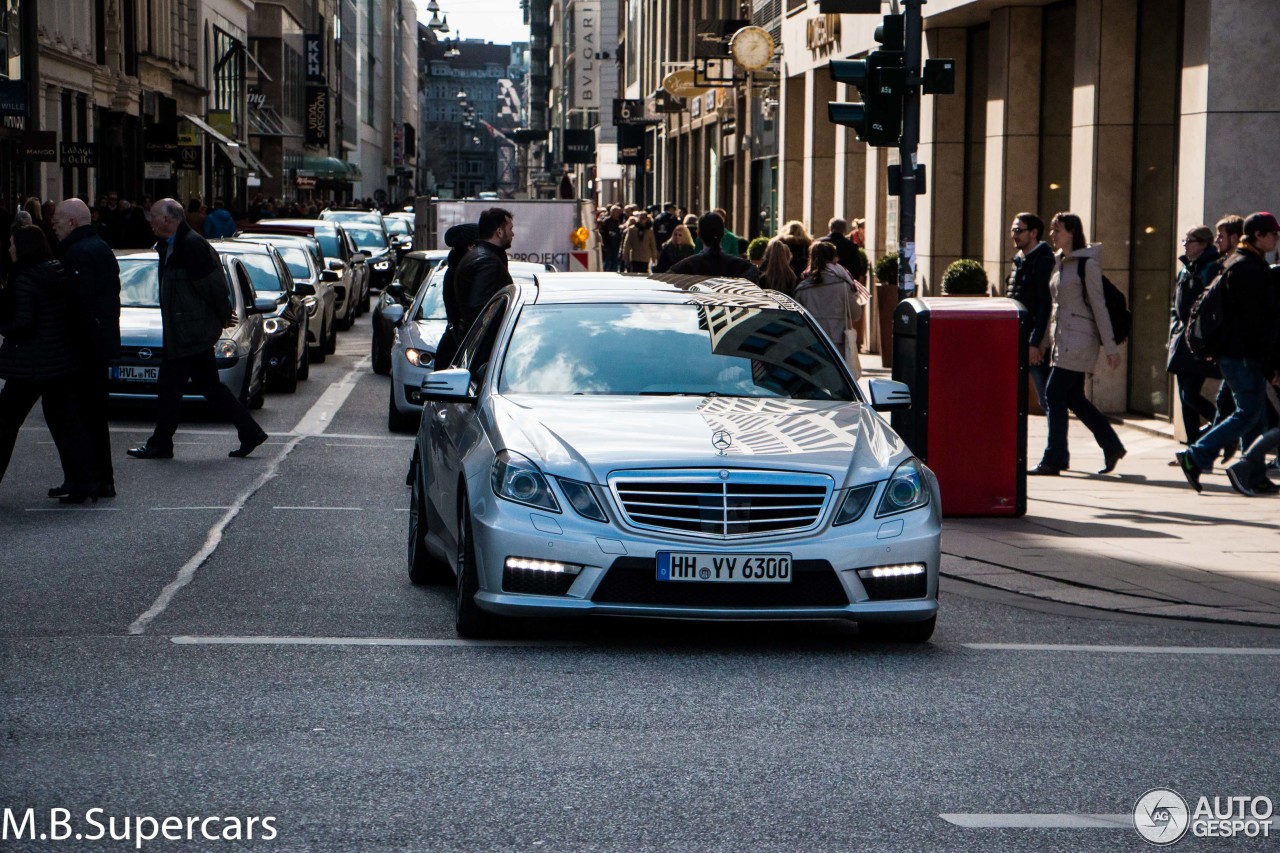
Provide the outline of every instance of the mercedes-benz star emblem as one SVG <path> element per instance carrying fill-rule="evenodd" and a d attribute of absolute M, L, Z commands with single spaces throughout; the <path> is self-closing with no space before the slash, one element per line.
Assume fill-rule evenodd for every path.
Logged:
<path fill-rule="evenodd" d="M 732 437 L 725 431 L 721 430 L 714 433 L 712 437 L 712 443 L 715 448 L 723 454 L 732 444 Z"/>
<path fill-rule="evenodd" d="M 138 357 L 145 360 L 151 358 L 153 354 L 151 350 L 147 348 L 143 348 L 138 351 Z"/>

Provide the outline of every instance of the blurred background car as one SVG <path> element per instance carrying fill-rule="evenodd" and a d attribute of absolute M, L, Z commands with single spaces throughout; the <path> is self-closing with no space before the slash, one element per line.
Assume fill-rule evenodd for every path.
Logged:
<path fill-rule="evenodd" d="M 414 240 L 415 222 L 413 214 L 390 214 L 384 218 L 385 226 L 398 260 L 402 261 L 405 255 L 414 249 Z"/>
<path fill-rule="evenodd" d="M 159 301 L 158 255 L 154 250 L 116 250 L 121 279 L 121 346 L 119 355 L 110 362 L 110 395 L 113 400 L 152 400 L 156 399 L 160 365 L 163 358 L 163 326 Z M 221 257 L 228 290 L 238 322 L 225 330 L 214 348 L 220 381 L 245 405 L 255 409 L 262 405 L 266 388 L 265 349 L 267 336 L 262 315 L 276 310 L 276 299 L 257 298 L 250 275 L 240 258 L 229 254 Z M 184 393 L 184 400 L 204 400 L 200 394 Z"/>
<path fill-rule="evenodd" d="M 317 240 L 313 236 L 280 234 L 262 235 L 238 232 L 236 241 L 257 243 L 274 247 L 291 273 L 297 292 L 301 295 L 306 314 L 306 331 L 305 336 L 308 352 L 308 363 L 323 363 L 336 349 L 336 328 L 335 323 L 336 301 L 335 283 L 340 279 L 339 272 L 324 268 L 324 259 Z"/>
<path fill-rule="evenodd" d="M 391 371 L 391 347 L 395 326 L 384 314 L 387 307 L 397 304 L 407 310 L 429 274 L 448 257 L 449 250 L 412 251 L 400 262 L 394 279 L 384 290 L 374 305 L 371 320 L 372 332 L 371 353 L 372 367 L 375 374 L 386 375 Z"/>
<path fill-rule="evenodd" d="M 242 228 L 241 234 L 300 234 L 313 237 L 318 241 L 325 260 L 325 267 L 338 273 L 340 278 L 335 284 L 336 301 L 335 308 L 335 324 L 339 331 L 348 329 L 356 317 L 360 313 L 367 297 L 369 272 L 366 262 L 367 257 L 356 245 L 340 222 L 300 219 L 265 219 Z"/>
<path fill-rule="evenodd" d="M 325 221 L 341 222 L 360 250 L 366 254 L 369 271 L 369 294 L 380 292 L 391 280 L 400 254 L 394 249 L 392 237 L 385 218 L 380 211 L 354 208 L 330 208 L 321 212 L 320 218 Z M 362 307 L 362 311 L 368 310 L 369 305 L 367 301 Z"/>

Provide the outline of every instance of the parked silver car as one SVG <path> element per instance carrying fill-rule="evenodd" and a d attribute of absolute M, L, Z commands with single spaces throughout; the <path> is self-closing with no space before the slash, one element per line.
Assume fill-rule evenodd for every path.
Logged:
<path fill-rule="evenodd" d="M 158 256 L 154 251 L 117 250 L 116 255 L 120 266 L 121 288 L 121 348 L 119 356 L 110 362 L 110 396 L 118 401 L 156 398 L 160 364 L 163 357 L 163 326 L 159 302 Z M 238 258 L 223 254 L 222 261 L 233 308 L 239 320 L 235 326 L 226 329 L 214 348 L 221 382 L 246 405 L 256 408 L 262 406 L 266 386 L 265 349 L 268 336 L 264 329 L 263 314 L 273 312 L 277 306 L 275 299 L 257 297 L 249 273 Z M 186 394 L 183 400 L 204 400 L 200 394 Z"/>
<path fill-rule="evenodd" d="M 936 622 L 941 523 L 937 480 L 877 413 L 910 405 L 905 384 L 873 379 L 867 403 L 835 348 L 803 309 L 787 296 L 740 281 L 585 274 L 538 275 L 536 283 L 519 282 L 494 296 L 466 337 L 450 369 L 433 372 L 424 383 L 426 403 L 411 462 L 408 567 L 413 582 L 455 582 L 457 631 L 465 637 L 489 634 L 508 616 L 609 614 L 706 619 L 847 619 L 873 637 L 924 643 Z"/>

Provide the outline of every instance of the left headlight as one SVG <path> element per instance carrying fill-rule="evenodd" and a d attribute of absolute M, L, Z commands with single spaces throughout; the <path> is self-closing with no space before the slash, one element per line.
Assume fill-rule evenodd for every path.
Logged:
<path fill-rule="evenodd" d="M 492 489 L 498 497 L 514 502 L 556 512 L 561 512 L 555 497 L 543 475 L 531 461 L 519 454 L 504 450 L 498 453 L 494 461 L 491 474 Z"/>
<path fill-rule="evenodd" d="M 391 261 L 387 260 L 380 260 L 373 264 L 374 269 L 380 271 L 385 271 L 391 268 Z"/>
<path fill-rule="evenodd" d="M 283 317 L 269 317 L 264 322 L 264 331 L 270 335 L 276 335 L 287 331 L 291 325 L 289 320 Z"/>
<path fill-rule="evenodd" d="M 215 356 L 219 358 L 227 359 L 239 357 L 239 351 L 235 341 L 228 339 L 220 339 L 215 346 Z"/>
<path fill-rule="evenodd" d="M 913 457 L 905 461 L 897 468 L 887 484 L 882 498 L 876 512 L 877 517 L 900 513 L 920 508 L 928 505 L 930 501 L 930 493 L 924 478 L 919 460 Z"/>
<path fill-rule="evenodd" d="M 405 359 L 412 365 L 417 366 L 428 367 L 433 363 L 434 353 L 424 350 L 409 348 L 405 350 Z"/>

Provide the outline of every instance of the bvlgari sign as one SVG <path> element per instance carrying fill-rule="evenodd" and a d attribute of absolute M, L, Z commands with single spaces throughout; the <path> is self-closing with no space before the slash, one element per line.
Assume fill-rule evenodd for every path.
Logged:
<path fill-rule="evenodd" d="M 575 0 L 574 74 L 571 109 L 597 108 L 601 107 L 601 71 L 604 60 L 600 57 L 601 46 L 599 42 L 601 29 L 600 0 Z"/>

